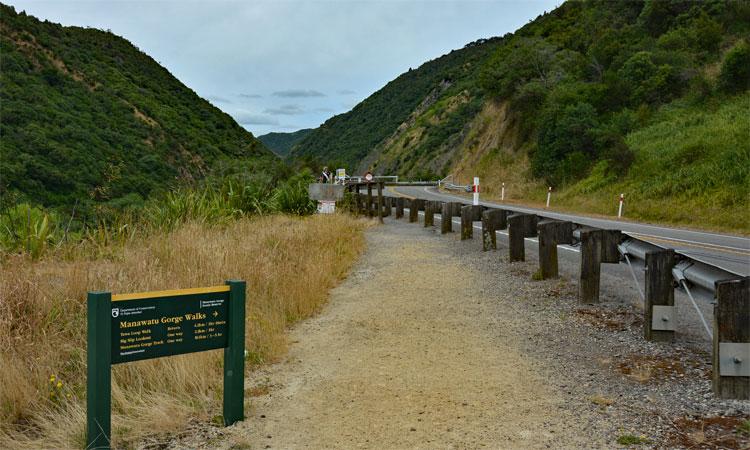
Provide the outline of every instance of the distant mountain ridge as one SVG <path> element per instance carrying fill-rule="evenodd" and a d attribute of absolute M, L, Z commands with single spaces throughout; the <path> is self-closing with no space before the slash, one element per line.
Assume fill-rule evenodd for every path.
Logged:
<path fill-rule="evenodd" d="M 333 116 L 294 146 L 290 155 L 297 157 L 313 156 L 337 166 L 357 167 L 398 130 L 406 126 L 410 118 L 420 110 L 425 110 L 438 99 L 458 94 L 467 87 L 465 81 L 473 79 L 482 62 L 503 42 L 502 37 L 479 40 L 426 63 L 401 75 L 357 105 L 349 112 Z M 412 167 L 403 167 L 400 173 L 408 173 Z M 479 103 L 475 102 L 469 108 L 476 108 Z"/>
<path fill-rule="evenodd" d="M 272 132 L 258 136 L 258 139 L 268 148 L 278 155 L 282 157 L 288 156 L 293 146 L 313 131 L 313 129 L 301 129 L 293 132 Z"/>
<path fill-rule="evenodd" d="M 155 61 L 126 40 L 111 33 L 91 28 L 66 27 L 16 12 L 12 7 L 0 4 L 0 51 L 2 58 L 0 77 L 0 100 L 3 106 L 0 126 L 0 194 L 51 207 L 89 209 L 104 203 L 115 206 L 137 205 L 154 192 L 167 189 L 177 183 L 202 178 L 218 165 L 232 165 L 239 161 L 274 158 L 269 150 L 225 113 L 213 106 L 179 81 Z"/>

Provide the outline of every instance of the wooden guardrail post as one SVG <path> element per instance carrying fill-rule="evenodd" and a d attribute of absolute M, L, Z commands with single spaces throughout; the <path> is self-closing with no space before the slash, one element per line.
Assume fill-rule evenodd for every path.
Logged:
<path fill-rule="evenodd" d="M 739 399 L 746 400 L 750 398 L 750 276 L 739 279 L 720 281 L 716 283 L 716 303 L 714 307 L 713 360 L 712 387 L 716 396 L 723 399 Z"/>
<path fill-rule="evenodd" d="M 536 215 L 526 214 L 514 214 L 508 218 L 509 242 L 509 258 L 510 262 L 521 261 L 525 261 L 525 251 L 524 238 L 536 235 L 536 226 L 538 219 Z"/>
<path fill-rule="evenodd" d="M 451 208 L 451 217 L 460 217 L 461 215 L 461 211 L 462 207 L 467 205 L 460 202 L 451 202 L 452 207 Z"/>
<path fill-rule="evenodd" d="M 620 257 L 618 246 L 622 239 L 622 234 L 620 230 L 586 229 L 581 231 L 581 267 L 579 279 L 579 303 L 599 303 L 601 263 L 619 263 Z"/>
<path fill-rule="evenodd" d="M 402 218 L 404 214 L 404 208 L 405 198 L 403 197 L 397 197 L 396 200 L 396 211 L 395 218 L 398 219 Z"/>
<path fill-rule="evenodd" d="M 473 222 L 481 219 L 481 214 L 484 208 L 480 205 L 470 205 L 461 207 L 461 240 L 472 239 L 473 237 Z"/>
<path fill-rule="evenodd" d="M 374 216 L 373 205 L 372 188 L 372 184 L 368 182 L 367 187 L 367 194 L 366 205 L 367 213 L 368 217 L 372 218 Z"/>
<path fill-rule="evenodd" d="M 589 229 L 581 231 L 580 240 L 581 238 L 580 256 L 581 262 L 579 280 L 579 303 L 599 303 L 600 274 L 600 267 L 602 256 L 602 243 L 604 230 L 598 229 Z"/>
<path fill-rule="evenodd" d="M 430 227 L 434 226 L 434 214 L 436 207 L 437 202 L 428 200 L 425 203 L 424 227 Z"/>
<path fill-rule="evenodd" d="M 505 229 L 507 226 L 507 210 L 495 209 L 482 211 L 482 218 L 483 251 L 497 248 L 496 241 L 496 231 L 500 229 Z"/>
<path fill-rule="evenodd" d="M 383 196 L 382 192 L 383 188 L 383 184 L 384 183 L 380 182 L 377 185 L 377 203 L 378 215 L 378 219 L 380 223 L 383 223 Z"/>
<path fill-rule="evenodd" d="M 418 222 L 419 214 L 420 209 L 424 209 L 425 200 L 421 199 L 415 199 L 410 199 L 410 207 L 409 222 L 412 223 Z"/>
<path fill-rule="evenodd" d="M 538 240 L 539 248 L 539 268 L 542 279 L 554 278 L 559 276 L 557 246 L 560 244 L 568 244 L 572 243 L 572 222 L 551 220 L 544 220 L 539 222 L 537 226 L 539 238 Z"/>
<path fill-rule="evenodd" d="M 647 252 L 645 256 L 645 294 L 644 317 L 644 334 L 647 341 L 673 341 L 676 322 L 676 317 L 674 305 L 674 291 L 672 269 L 675 263 L 675 254 L 673 249 L 665 249 L 663 250 Z"/>
<path fill-rule="evenodd" d="M 453 202 L 445 202 L 442 204 L 441 215 L 441 233 L 444 234 L 452 232 L 452 218 Z"/>

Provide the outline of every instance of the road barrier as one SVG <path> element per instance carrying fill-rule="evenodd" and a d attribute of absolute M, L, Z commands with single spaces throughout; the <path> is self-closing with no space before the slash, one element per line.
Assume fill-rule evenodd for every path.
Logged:
<path fill-rule="evenodd" d="M 496 249 L 496 232 L 508 228 L 509 258 L 511 262 L 525 260 L 525 238 L 539 235 L 539 273 L 542 278 L 558 277 L 557 245 L 571 245 L 580 247 L 580 267 L 578 283 L 578 298 L 580 303 L 598 303 L 600 296 L 600 267 L 602 263 L 627 265 L 644 304 L 644 339 L 651 341 L 672 341 L 677 327 L 677 313 L 674 303 L 674 291 L 679 288 L 686 293 L 698 313 L 712 342 L 713 363 L 712 388 L 719 398 L 750 399 L 750 277 L 743 276 L 703 262 L 681 253 L 639 239 L 617 230 L 600 229 L 569 221 L 562 221 L 536 214 L 527 214 L 500 208 L 491 208 L 459 202 L 428 201 L 421 199 L 406 200 L 403 196 L 384 201 L 388 212 L 395 206 L 397 219 L 403 217 L 405 208 L 409 208 L 409 222 L 418 222 L 418 212 L 424 210 L 425 226 L 434 226 L 434 214 L 440 213 L 441 234 L 452 232 L 452 217 L 461 217 L 462 240 L 471 238 L 473 234 L 473 221 L 482 220 L 483 250 Z M 359 193 L 360 185 L 352 185 L 347 188 L 355 198 L 349 203 L 354 213 L 371 215 L 372 202 L 362 202 L 363 194 Z M 714 315 L 713 332 L 703 317 L 695 301 L 695 297 L 714 300 Z M 633 264 L 641 264 L 645 273 L 645 289 L 641 288 L 633 268 Z M 369 205 L 365 211 L 357 206 L 363 203 Z"/>

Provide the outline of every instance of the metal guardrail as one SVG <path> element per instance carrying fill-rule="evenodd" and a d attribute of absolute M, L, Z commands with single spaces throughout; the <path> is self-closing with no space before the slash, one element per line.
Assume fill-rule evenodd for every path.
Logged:
<path fill-rule="evenodd" d="M 355 212 L 367 211 L 371 217 L 389 215 L 396 206 L 396 218 L 404 217 L 404 208 L 412 206 L 418 211 L 409 211 L 409 222 L 418 220 L 416 212 L 425 211 L 425 224 L 432 224 L 434 213 L 442 213 L 461 217 L 462 239 L 472 237 L 472 221 L 482 219 L 483 245 L 486 250 L 489 241 L 494 248 L 496 230 L 507 228 L 511 261 L 524 259 L 524 238 L 538 235 L 540 271 L 544 275 L 551 267 L 557 275 L 557 251 L 549 252 L 550 247 L 565 244 L 580 246 L 581 268 L 579 283 L 579 301 L 583 303 L 599 303 L 600 264 L 626 262 L 644 304 L 644 332 L 647 340 L 672 341 L 676 327 L 677 312 L 674 306 L 674 289 L 680 289 L 687 294 L 713 343 L 713 390 L 719 397 L 750 399 L 750 278 L 698 260 L 683 253 L 648 242 L 617 230 L 607 230 L 557 219 L 534 213 L 530 214 L 505 209 L 471 205 L 463 202 L 448 202 L 388 197 L 377 197 L 378 208 L 374 208 L 372 192 L 368 195 L 360 194 L 355 196 Z M 714 306 L 714 320 L 713 333 L 695 301 L 695 296 L 712 301 Z M 642 290 L 633 268 L 634 261 L 644 269 L 645 286 Z M 441 227 L 441 232 L 452 231 L 452 220 Z M 456 186 L 446 180 L 440 180 L 440 187 Z"/>

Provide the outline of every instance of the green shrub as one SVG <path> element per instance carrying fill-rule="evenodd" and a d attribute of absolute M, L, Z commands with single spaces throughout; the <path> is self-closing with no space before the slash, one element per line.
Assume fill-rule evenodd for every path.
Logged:
<path fill-rule="evenodd" d="M 718 81 L 719 87 L 724 91 L 730 93 L 738 93 L 750 89 L 750 46 L 747 41 L 742 41 L 727 53 L 722 63 Z"/>
<path fill-rule="evenodd" d="M 60 240 L 60 233 L 57 216 L 25 203 L 7 209 L 0 217 L 0 243 L 5 251 L 13 252 L 22 251 L 28 254 L 35 259 L 41 257 L 48 250 L 49 246 Z"/>
<path fill-rule="evenodd" d="M 632 96 L 630 100 L 631 104 L 647 103 L 651 104 L 670 100 L 680 92 L 682 83 L 678 78 L 676 69 L 671 64 L 664 64 L 658 65 L 654 62 L 652 52 L 640 51 L 627 60 L 617 74 L 628 83 Z"/>
<path fill-rule="evenodd" d="M 579 177 L 586 172 L 596 151 L 593 131 L 599 124 L 594 108 L 589 103 L 580 103 L 563 107 L 555 107 L 545 111 L 540 123 L 537 149 L 532 158 L 532 171 L 535 176 L 545 179 L 548 183 L 554 186 Z"/>
<path fill-rule="evenodd" d="M 316 210 L 316 202 L 310 199 L 308 193 L 308 187 L 309 183 L 314 182 L 314 178 L 310 172 L 306 170 L 301 173 L 280 184 L 274 191 L 270 201 L 273 211 L 293 214 L 302 215 L 313 214 Z"/>
<path fill-rule="evenodd" d="M 231 207 L 230 203 L 218 192 L 210 187 L 199 189 L 190 189 L 182 188 L 168 193 L 164 198 L 152 201 L 146 208 L 146 219 L 149 225 L 159 229 L 170 230 L 187 221 L 195 221 L 205 223 L 222 223 L 241 215 L 242 211 Z"/>

